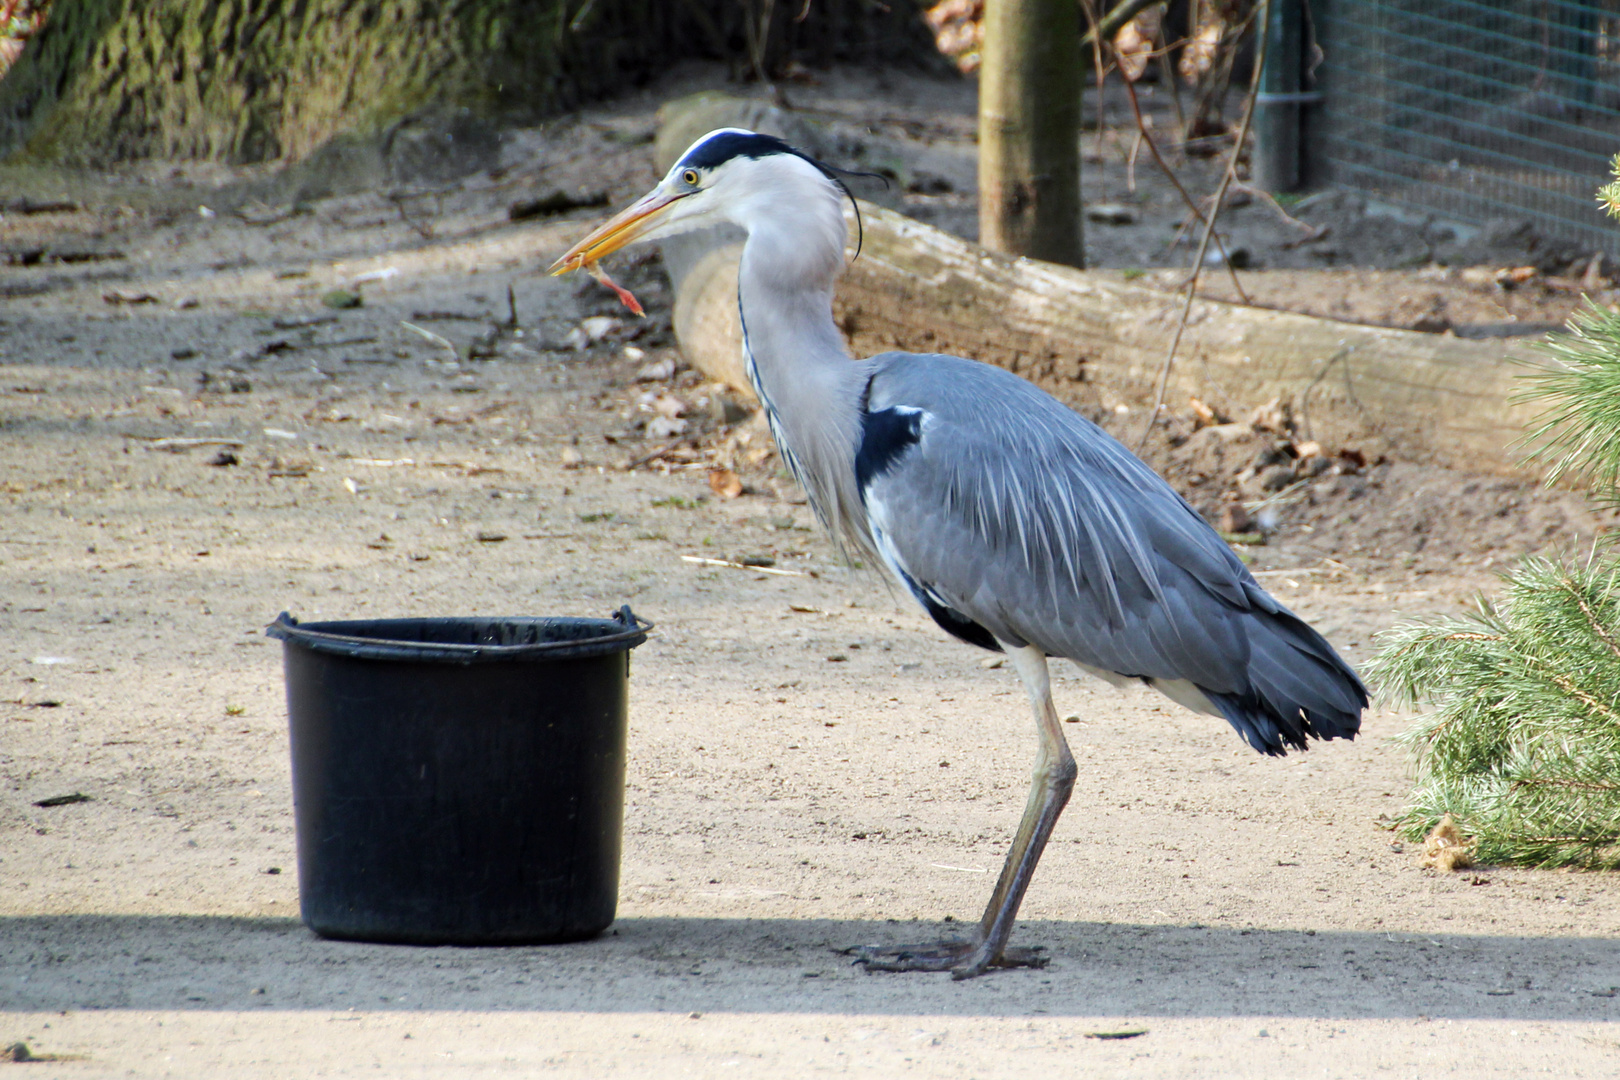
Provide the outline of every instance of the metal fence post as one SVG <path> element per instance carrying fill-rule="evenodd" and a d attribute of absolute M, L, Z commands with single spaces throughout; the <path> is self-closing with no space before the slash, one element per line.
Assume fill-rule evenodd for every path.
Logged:
<path fill-rule="evenodd" d="M 1256 142 L 1253 161 L 1253 179 L 1258 188 L 1270 192 L 1288 192 L 1297 189 L 1301 182 L 1301 106 L 1316 95 L 1302 93 L 1303 19 L 1302 0 L 1272 0 L 1268 22 L 1262 30 L 1266 35 L 1266 59 L 1256 103 L 1255 122 Z"/>

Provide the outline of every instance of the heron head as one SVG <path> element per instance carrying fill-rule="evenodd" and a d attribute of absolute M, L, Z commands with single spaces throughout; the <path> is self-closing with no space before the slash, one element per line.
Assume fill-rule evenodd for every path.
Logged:
<path fill-rule="evenodd" d="M 845 190 L 829 169 L 775 137 L 735 128 L 713 130 L 696 141 L 651 191 L 570 248 L 548 268 L 556 275 L 591 264 L 633 242 L 661 239 L 725 222 L 751 230 L 762 220 L 811 212 L 830 204 L 838 222 L 842 247 L 842 215 L 837 205 Z"/>

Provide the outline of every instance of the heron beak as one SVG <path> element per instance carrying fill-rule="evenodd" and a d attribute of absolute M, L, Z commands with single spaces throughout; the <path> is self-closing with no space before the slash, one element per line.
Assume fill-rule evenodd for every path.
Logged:
<path fill-rule="evenodd" d="M 634 242 L 658 224 L 664 211 L 681 197 L 655 189 L 575 244 L 547 269 L 554 276 L 583 268 Z"/>

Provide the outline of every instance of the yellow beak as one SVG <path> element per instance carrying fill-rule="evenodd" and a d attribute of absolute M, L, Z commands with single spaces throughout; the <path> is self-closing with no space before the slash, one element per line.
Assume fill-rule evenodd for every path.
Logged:
<path fill-rule="evenodd" d="M 632 243 L 655 225 L 660 213 L 680 198 L 654 190 L 575 244 L 547 269 L 554 276 L 585 267 Z"/>

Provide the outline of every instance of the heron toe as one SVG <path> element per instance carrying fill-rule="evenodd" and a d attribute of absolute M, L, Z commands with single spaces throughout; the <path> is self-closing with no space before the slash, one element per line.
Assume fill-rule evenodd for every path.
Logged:
<path fill-rule="evenodd" d="M 1013 967 L 1044 968 L 1050 960 L 1043 947 L 1007 948 L 994 957 L 985 943 L 949 939 L 930 944 L 885 946 L 869 944 L 848 950 L 855 958 L 854 962 L 869 972 L 939 972 L 950 971 L 955 979 L 974 977 L 993 967 Z"/>

